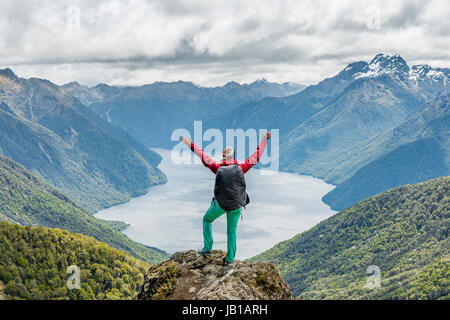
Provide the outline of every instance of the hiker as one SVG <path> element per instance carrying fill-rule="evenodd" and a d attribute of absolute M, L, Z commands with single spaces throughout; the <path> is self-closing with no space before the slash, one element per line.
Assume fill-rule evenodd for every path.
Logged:
<path fill-rule="evenodd" d="M 222 151 L 223 158 L 221 163 L 217 163 L 208 155 L 188 138 L 182 137 L 182 141 L 198 156 L 201 158 L 203 164 L 213 172 L 216 176 L 214 191 L 214 195 L 210 207 L 205 214 L 203 218 L 203 233 L 204 247 L 197 252 L 205 256 L 210 256 L 213 244 L 212 231 L 212 222 L 221 216 L 226 213 L 227 221 L 227 253 L 224 259 L 224 265 L 230 264 L 234 261 L 236 252 L 236 231 L 239 218 L 241 214 L 241 207 L 245 207 L 249 202 L 249 198 L 246 192 L 246 185 L 244 175 L 249 170 L 258 162 L 266 147 L 267 141 L 271 137 L 271 133 L 267 132 L 254 153 L 243 163 L 237 162 L 234 157 L 234 149 L 231 147 L 227 147 Z"/>

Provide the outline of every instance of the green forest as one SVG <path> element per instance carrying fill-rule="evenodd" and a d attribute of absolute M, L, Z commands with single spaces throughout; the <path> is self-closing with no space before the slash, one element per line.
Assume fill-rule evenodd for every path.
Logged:
<path fill-rule="evenodd" d="M 21 225 L 40 226 L 62 229 L 91 236 L 100 241 L 105 242 L 114 247 L 125 251 L 137 258 L 150 263 L 156 263 L 166 259 L 168 255 L 163 251 L 136 243 L 117 230 L 123 229 L 126 225 L 119 222 L 104 222 L 92 216 L 56 189 L 35 176 L 19 164 L 7 158 L 0 156 L 0 221 L 4 220 L 21 224 Z"/>
<path fill-rule="evenodd" d="M 386 191 L 362 201 L 320 223 L 311 229 L 277 245 L 252 259 L 256 261 L 269 261 L 276 264 L 284 278 L 290 285 L 295 296 L 304 299 L 450 299 L 450 241 L 448 236 L 450 223 L 450 177 L 443 177 L 412 185 L 407 185 Z M 380 288 L 367 287 L 367 281 L 372 274 L 368 274 L 369 266 L 377 266 L 380 271 Z"/>
<path fill-rule="evenodd" d="M 0 222 L 0 299 L 132 299 L 136 294 L 143 280 L 144 274 L 149 265 L 132 257 L 128 254 L 113 248 L 106 244 L 84 235 L 71 233 L 63 230 L 40 227 L 21 226 L 7 222 Z M 67 285 L 70 276 L 67 272 L 67 268 L 72 265 L 80 267 L 80 289 L 69 289 Z"/>

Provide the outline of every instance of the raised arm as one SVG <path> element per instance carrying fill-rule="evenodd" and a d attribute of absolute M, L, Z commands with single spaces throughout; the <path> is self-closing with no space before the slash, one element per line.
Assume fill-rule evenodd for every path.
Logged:
<path fill-rule="evenodd" d="M 268 132 L 263 136 L 263 138 L 256 150 L 244 163 L 240 163 L 240 166 L 244 174 L 249 170 L 258 162 L 259 162 L 260 158 L 264 151 L 266 147 L 268 139 L 270 139 L 272 133 Z"/>
<path fill-rule="evenodd" d="M 203 164 L 208 168 L 215 174 L 216 174 L 220 166 L 207 154 L 200 148 L 192 142 L 190 138 L 184 138 L 183 136 L 182 140 L 186 145 L 190 147 L 191 151 L 192 151 L 201 159 Z"/>

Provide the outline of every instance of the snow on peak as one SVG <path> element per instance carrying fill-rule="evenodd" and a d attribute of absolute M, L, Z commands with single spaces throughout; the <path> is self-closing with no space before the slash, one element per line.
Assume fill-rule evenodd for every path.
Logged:
<path fill-rule="evenodd" d="M 409 67 L 406 62 L 400 55 L 396 54 L 391 56 L 380 53 L 373 58 L 370 63 L 353 74 L 353 79 L 364 78 L 374 78 L 386 74 L 392 78 L 414 86 L 418 86 L 420 82 L 424 81 L 434 83 L 441 83 L 441 85 L 446 86 L 448 81 L 448 75 L 442 70 L 432 68 L 432 67 L 426 64 L 420 64 Z M 352 72 L 352 66 L 348 65 L 341 73 L 346 72 Z"/>
<path fill-rule="evenodd" d="M 438 80 L 443 80 L 447 77 L 446 76 L 442 71 L 439 71 L 426 64 L 419 64 L 411 67 L 410 77 L 415 80 L 433 79 Z"/>
<path fill-rule="evenodd" d="M 377 77 L 383 74 L 388 74 L 396 78 L 403 79 L 409 75 L 410 69 L 406 62 L 400 55 L 396 54 L 392 56 L 381 53 L 375 56 L 368 65 L 368 67 L 363 71 L 355 74 L 355 78 L 370 77 Z"/>

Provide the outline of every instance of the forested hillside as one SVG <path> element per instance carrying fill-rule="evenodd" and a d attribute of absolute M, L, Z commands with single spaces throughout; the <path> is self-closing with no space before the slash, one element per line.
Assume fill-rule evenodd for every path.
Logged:
<path fill-rule="evenodd" d="M 147 264 L 90 237 L 61 230 L 39 227 L 25 227 L 7 222 L 0 222 L 0 298 L 9 299 L 131 299 L 136 296 L 144 277 L 144 273 L 148 268 Z M 80 289 L 68 289 L 67 284 L 70 275 L 66 271 L 70 265 L 76 265 L 80 270 Z"/>
<path fill-rule="evenodd" d="M 277 245 L 252 259 L 258 261 L 269 261 L 275 263 L 293 290 L 294 295 L 307 299 L 450 299 L 450 242 L 449 235 L 450 213 L 450 177 L 443 177 L 413 185 L 407 185 L 384 192 L 360 202 L 320 223 L 311 229 Z M 370 265 L 380 268 L 381 285 L 379 289 L 366 288 L 368 276 L 367 270 Z"/>
<path fill-rule="evenodd" d="M 17 163 L 7 158 L 0 156 L 0 219 L 25 225 L 58 228 L 91 236 L 114 247 L 127 252 L 140 259 L 152 263 L 159 262 L 167 258 L 167 254 L 160 250 L 148 247 L 133 241 L 123 234 L 115 230 L 106 223 L 90 215 L 71 200 L 51 186 L 36 177 Z"/>

